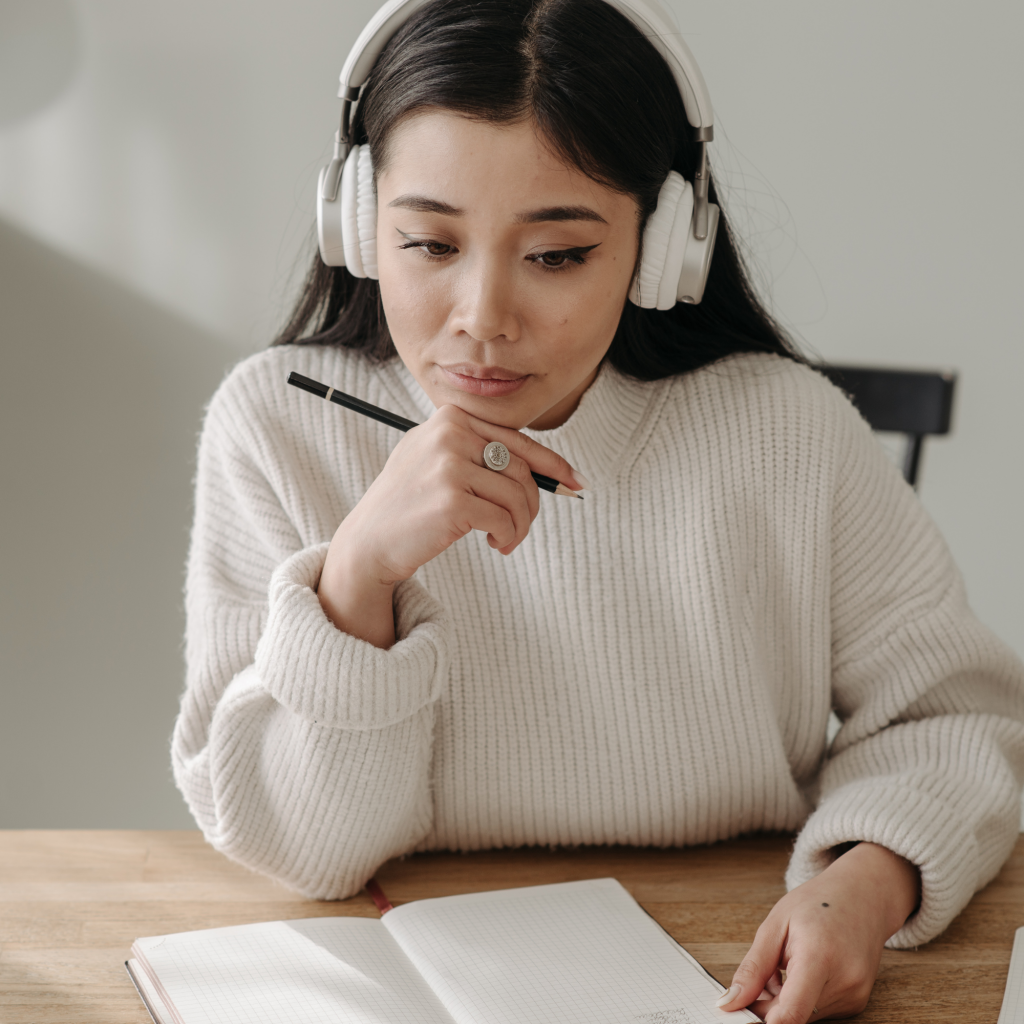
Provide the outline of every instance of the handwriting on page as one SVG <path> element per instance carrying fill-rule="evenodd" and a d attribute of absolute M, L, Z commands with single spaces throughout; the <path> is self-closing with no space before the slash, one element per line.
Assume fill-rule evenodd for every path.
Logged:
<path fill-rule="evenodd" d="M 634 1021 L 644 1024 L 699 1024 L 684 1008 L 678 1008 L 643 1014 L 635 1017 Z"/>

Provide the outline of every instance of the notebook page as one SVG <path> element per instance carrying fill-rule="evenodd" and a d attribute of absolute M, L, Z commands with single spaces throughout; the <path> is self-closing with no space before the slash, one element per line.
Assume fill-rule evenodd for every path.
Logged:
<path fill-rule="evenodd" d="M 347 917 L 336 917 L 227 927 L 137 940 L 132 949 L 178 1024 L 406 1024 L 453 1024 L 450 1017 L 378 920 Z"/>
<path fill-rule="evenodd" d="M 1018 928 L 1015 935 L 1001 1009 L 997 1024 L 1022 1024 L 1024 1020 L 1024 928 Z"/>
<path fill-rule="evenodd" d="M 125 965 L 130 977 L 155 1024 L 173 1024 L 173 1016 L 163 1002 L 159 994 L 140 963 L 132 958 Z"/>
<path fill-rule="evenodd" d="M 382 921 L 459 1024 L 708 1024 L 719 1021 L 756 1021 L 758 1017 L 746 1010 L 727 1014 L 713 1006 L 723 988 L 678 949 L 674 942 L 615 879 L 601 879 L 417 901 L 392 910 Z"/>

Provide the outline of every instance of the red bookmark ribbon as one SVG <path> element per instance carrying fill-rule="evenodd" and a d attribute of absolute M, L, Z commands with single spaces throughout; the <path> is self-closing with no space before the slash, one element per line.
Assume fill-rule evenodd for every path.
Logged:
<path fill-rule="evenodd" d="M 374 877 L 365 882 L 365 887 L 371 898 L 382 916 L 386 913 L 394 908 L 377 882 Z"/>

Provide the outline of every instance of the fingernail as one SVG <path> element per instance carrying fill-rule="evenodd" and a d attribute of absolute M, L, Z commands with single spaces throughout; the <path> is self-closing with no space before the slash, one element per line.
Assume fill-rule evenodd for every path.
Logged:
<path fill-rule="evenodd" d="M 575 479 L 579 484 L 581 489 L 592 489 L 592 486 L 585 476 L 579 471 L 573 468 L 572 472 Z"/>
<path fill-rule="evenodd" d="M 721 1007 L 730 1002 L 740 994 L 741 990 L 741 986 L 737 984 L 734 984 L 716 1000 L 715 1007 Z"/>

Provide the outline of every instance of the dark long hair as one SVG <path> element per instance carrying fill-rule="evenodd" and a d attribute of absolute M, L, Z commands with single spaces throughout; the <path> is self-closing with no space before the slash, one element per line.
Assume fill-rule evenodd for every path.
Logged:
<path fill-rule="evenodd" d="M 693 181 L 697 153 L 677 85 L 663 57 L 628 19 L 603 0 L 434 0 L 418 10 L 394 36 L 372 70 L 353 124 L 357 142 L 368 142 L 376 171 L 387 165 L 389 141 L 396 126 L 414 111 L 438 107 L 499 125 L 532 119 L 555 151 L 593 179 L 638 201 L 641 231 L 656 206 L 661 185 L 671 168 Z M 677 304 L 669 311 L 642 309 L 627 301 L 606 358 L 620 371 L 646 381 L 691 371 L 732 353 L 755 351 L 801 358 L 760 302 L 749 281 L 723 211 L 706 291 L 700 305 Z M 327 267 L 316 254 L 295 311 L 274 344 L 332 344 L 360 351 L 372 359 L 386 360 L 395 356 L 376 280 L 354 278 L 345 268 Z M 713 180 L 708 193 L 717 202 Z"/>

